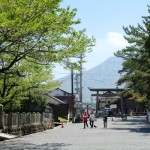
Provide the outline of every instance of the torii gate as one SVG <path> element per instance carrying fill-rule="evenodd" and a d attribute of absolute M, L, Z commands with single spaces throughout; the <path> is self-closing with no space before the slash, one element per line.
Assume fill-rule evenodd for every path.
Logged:
<path fill-rule="evenodd" d="M 96 92 L 96 94 L 91 94 L 91 96 L 96 96 L 96 117 L 98 115 L 99 101 L 100 103 L 99 96 L 104 97 L 110 97 L 108 98 L 113 97 L 120 98 L 121 100 L 121 117 L 124 113 L 123 106 L 123 98 L 119 96 L 118 97 L 118 92 L 120 92 L 124 90 L 123 88 L 91 88 L 89 87 L 88 89 L 93 92 Z M 103 92 L 104 93 L 99 93 L 99 92 Z"/>

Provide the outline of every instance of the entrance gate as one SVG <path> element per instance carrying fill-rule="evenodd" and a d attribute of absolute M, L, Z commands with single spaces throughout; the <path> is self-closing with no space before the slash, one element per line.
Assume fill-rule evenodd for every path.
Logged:
<path fill-rule="evenodd" d="M 119 96 L 119 92 L 121 92 L 125 89 L 119 88 L 90 88 L 88 89 L 92 92 L 96 92 L 97 93 L 92 93 L 91 96 L 95 96 L 96 98 L 96 116 L 98 116 L 98 112 L 100 104 L 102 104 L 102 99 L 105 99 L 106 102 L 106 99 L 110 99 L 108 100 L 113 101 L 115 99 L 120 99 L 121 101 L 121 115 L 122 117 L 124 113 L 123 104 L 123 98 Z"/>

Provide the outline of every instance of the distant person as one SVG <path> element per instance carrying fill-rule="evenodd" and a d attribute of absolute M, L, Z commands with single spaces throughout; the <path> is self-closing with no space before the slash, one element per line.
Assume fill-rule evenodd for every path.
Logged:
<path fill-rule="evenodd" d="M 103 117 L 104 128 L 107 128 L 107 114 L 105 113 Z"/>
<path fill-rule="evenodd" d="M 87 122 L 89 117 L 87 113 L 85 112 L 82 117 L 83 117 L 84 125 L 84 130 L 87 126 L 88 128 L 88 123 Z"/>
<path fill-rule="evenodd" d="M 118 111 L 118 117 L 121 117 L 121 112 L 119 108 Z"/>
<path fill-rule="evenodd" d="M 95 119 L 95 116 L 93 112 L 92 111 L 89 117 L 90 124 L 91 128 L 93 128 Z"/>
<path fill-rule="evenodd" d="M 112 109 L 111 111 L 111 115 L 110 116 L 113 122 L 113 119 L 114 113 Z"/>

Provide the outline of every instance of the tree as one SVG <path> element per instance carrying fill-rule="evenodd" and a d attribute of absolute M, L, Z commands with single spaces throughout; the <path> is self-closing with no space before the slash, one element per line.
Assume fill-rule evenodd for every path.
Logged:
<path fill-rule="evenodd" d="M 6 0 L 2 0 L 0 3 L 0 48 L 0 62 L 4 62 L 9 59 L 9 63 L 3 63 L 0 69 L 0 73 L 3 73 L 9 70 L 16 63 L 23 59 L 29 61 L 39 64 L 46 64 L 46 65 L 51 63 L 56 62 L 66 63 L 66 58 L 73 57 L 82 52 L 88 52 L 94 44 L 94 38 L 88 38 L 85 34 L 85 30 L 77 31 L 72 27 L 81 22 L 78 20 L 74 20 L 76 13 L 77 9 L 70 10 L 69 6 L 67 9 L 59 7 L 59 3 L 63 0 L 43 0 L 45 1 L 35 0 L 30 1 L 28 0 L 10 0 L 9 2 Z"/>
<path fill-rule="evenodd" d="M 126 83 L 127 88 L 131 89 L 136 97 L 139 99 L 149 101 L 150 103 L 150 16 L 144 16 L 143 19 L 143 23 L 142 25 L 138 24 L 137 27 L 131 26 L 127 27 L 123 27 L 124 30 L 126 34 L 125 38 L 128 42 L 130 45 L 123 49 L 116 52 L 115 55 L 124 59 L 123 67 L 122 70 L 118 71 L 123 75 L 118 81 L 118 85 L 120 85 L 124 83 Z M 150 14 L 150 8 L 148 5 L 148 11 Z"/>
<path fill-rule="evenodd" d="M 54 63 L 63 63 L 66 67 L 70 67 L 68 60 L 69 58 L 73 58 L 82 53 L 86 53 L 91 51 L 92 46 L 94 46 L 95 41 L 94 37 L 90 38 L 85 34 L 86 30 L 85 29 L 78 31 L 74 30 L 74 26 L 80 23 L 79 19 L 75 20 L 74 18 L 76 14 L 77 9 L 70 10 L 70 8 L 60 8 L 59 4 L 63 0 L 43 0 L 45 1 L 37 0 L 8 0 L 1 0 L 0 3 L 0 88 L 1 86 L 0 95 L 0 103 L 10 106 L 10 101 L 14 103 L 19 107 L 20 105 L 20 100 L 23 99 L 32 94 L 32 98 L 34 97 L 38 97 L 39 91 L 44 88 L 53 87 L 59 84 L 56 82 L 52 82 L 51 74 L 52 72 L 51 68 Z M 76 68 L 81 64 L 80 60 L 78 60 L 73 64 Z M 48 74 L 48 68 L 51 73 Z"/>
<path fill-rule="evenodd" d="M 13 110 L 19 109 L 20 107 L 20 103 L 22 100 L 34 101 L 38 98 L 37 97 L 43 98 L 43 100 L 46 99 L 44 96 L 40 96 L 44 93 L 41 92 L 46 89 L 52 89 L 60 84 L 58 83 L 60 82 L 54 81 L 52 80 L 53 76 L 51 74 L 51 66 L 41 66 L 31 62 L 23 61 L 19 61 L 21 62 L 17 65 L 13 66 L 14 73 L 18 71 L 20 73 L 19 75 L 15 73 L 13 74 L 5 73 L 1 74 L 4 75 L 0 77 L 0 103 L 4 105 L 5 106 L 5 110 L 10 110 L 12 107 L 12 103 L 13 105 Z"/>

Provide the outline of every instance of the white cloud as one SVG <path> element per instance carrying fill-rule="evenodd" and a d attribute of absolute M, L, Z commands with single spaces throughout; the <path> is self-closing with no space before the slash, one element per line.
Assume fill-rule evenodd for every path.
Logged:
<path fill-rule="evenodd" d="M 122 34 L 115 32 L 110 32 L 108 33 L 107 34 L 107 39 L 106 40 L 111 44 L 117 48 L 123 48 L 127 46 L 128 44 L 128 43 L 124 38 Z"/>
<path fill-rule="evenodd" d="M 96 39 L 96 45 L 97 46 L 93 47 L 93 52 L 92 52 L 88 54 L 87 53 L 86 63 L 84 65 L 85 70 L 88 70 L 98 65 L 103 62 L 110 57 L 114 56 L 114 52 L 115 52 L 122 49 L 123 48 L 125 48 L 128 44 L 128 43 L 124 38 L 122 34 L 115 32 L 108 32 L 105 37 L 99 38 Z"/>

